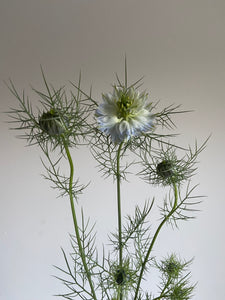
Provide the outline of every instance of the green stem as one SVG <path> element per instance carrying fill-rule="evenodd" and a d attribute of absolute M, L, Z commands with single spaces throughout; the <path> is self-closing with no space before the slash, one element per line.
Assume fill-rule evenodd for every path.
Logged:
<path fill-rule="evenodd" d="M 117 158 L 117 175 L 116 173 L 117 181 L 117 200 L 118 218 L 118 229 L 119 247 L 119 262 L 120 268 L 122 265 L 122 225 L 121 208 L 121 199 L 120 182 L 121 177 L 120 172 L 120 156 L 122 145 L 124 143 L 121 143 L 118 149 Z"/>
<path fill-rule="evenodd" d="M 71 210 L 73 219 L 74 227 L 75 232 L 79 250 L 82 261 L 84 268 L 90 287 L 92 294 L 93 299 L 97 300 L 97 299 L 94 288 L 91 278 L 91 275 L 88 269 L 87 265 L 84 251 L 82 246 L 81 241 L 78 224 L 77 221 L 76 213 L 75 209 L 73 196 L 72 191 L 73 180 L 74 172 L 74 167 L 71 155 L 67 144 L 65 140 L 63 140 L 64 146 L 69 163 L 70 167 L 70 171 L 69 188 L 69 194 Z"/>
<path fill-rule="evenodd" d="M 154 300 L 164 299 L 162 298 L 165 297 L 165 295 L 169 292 L 165 293 L 165 292 L 169 285 L 170 285 L 171 281 L 171 276 L 170 276 L 167 281 L 167 282 L 164 287 L 160 294 L 161 295 L 153 299 Z"/>
<path fill-rule="evenodd" d="M 123 256 L 122 249 L 123 251 L 122 242 L 122 226 L 121 207 L 121 197 L 120 184 L 121 180 L 120 169 L 120 158 L 123 141 L 119 146 L 117 154 L 117 168 L 116 172 L 117 186 L 117 200 L 118 218 L 118 234 L 119 252 L 119 264 L 120 268 L 122 268 L 123 260 Z M 122 300 L 123 295 L 121 288 L 120 291 L 120 300 Z"/>
<path fill-rule="evenodd" d="M 137 300 L 138 294 L 140 288 L 141 280 L 142 280 L 144 271 L 153 247 L 160 231 L 163 226 L 172 215 L 175 211 L 177 206 L 178 194 L 177 187 L 175 183 L 173 183 L 174 193 L 174 202 L 173 206 L 171 210 L 168 214 L 169 215 L 165 216 L 161 223 L 159 225 L 154 235 L 150 245 L 148 251 L 142 264 L 142 266 L 139 277 L 135 294 L 134 300 Z"/>

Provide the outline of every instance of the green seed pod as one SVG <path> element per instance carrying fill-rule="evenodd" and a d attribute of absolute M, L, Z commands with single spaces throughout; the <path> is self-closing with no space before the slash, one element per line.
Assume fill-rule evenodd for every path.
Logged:
<path fill-rule="evenodd" d="M 157 165 L 156 169 L 157 175 L 164 179 L 166 179 L 173 176 L 174 174 L 173 170 L 173 166 L 172 162 L 168 160 L 165 160 L 163 161 Z"/>
<path fill-rule="evenodd" d="M 65 132 L 65 127 L 58 113 L 51 109 L 51 110 L 45 113 L 43 113 L 39 119 L 39 124 L 41 129 L 46 132 L 51 136 L 55 136 L 60 135 Z"/>

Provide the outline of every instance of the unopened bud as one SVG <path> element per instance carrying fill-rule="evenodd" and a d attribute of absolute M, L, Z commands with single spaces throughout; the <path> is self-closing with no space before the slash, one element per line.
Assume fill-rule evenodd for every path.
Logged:
<path fill-rule="evenodd" d="M 50 135 L 53 136 L 60 135 L 65 132 L 65 127 L 58 113 L 51 109 L 51 110 L 45 113 L 43 113 L 39 119 L 39 124 L 41 129 L 46 132 Z"/>
<path fill-rule="evenodd" d="M 115 279 L 117 284 L 119 285 L 123 285 L 125 283 L 127 275 L 126 277 L 126 273 L 124 269 L 118 269 L 115 275 Z"/>
<path fill-rule="evenodd" d="M 168 160 L 165 160 L 163 161 L 157 165 L 156 170 L 157 173 L 161 178 L 166 179 L 173 176 L 174 175 L 173 170 L 173 164 L 172 162 Z"/>

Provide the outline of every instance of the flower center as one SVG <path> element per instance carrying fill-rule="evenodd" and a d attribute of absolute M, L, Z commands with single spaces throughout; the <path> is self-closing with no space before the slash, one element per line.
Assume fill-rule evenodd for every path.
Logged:
<path fill-rule="evenodd" d="M 122 95 L 118 101 L 117 100 L 117 105 L 119 109 L 118 116 L 116 116 L 120 119 L 121 118 L 125 120 L 127 120 L 131 115 L 131 106 L 133 102 L 133 99 L 130 99 L 129 95 L 123 94 Z"/>

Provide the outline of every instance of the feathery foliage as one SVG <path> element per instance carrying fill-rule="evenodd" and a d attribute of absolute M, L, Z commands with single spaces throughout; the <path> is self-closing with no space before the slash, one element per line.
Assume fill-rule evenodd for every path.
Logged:
<path fill-rule="evenodd" d="M 150 100 L 148 95 L 145 91 L 139 92 L 142 82 L 142 78 L 133 83 L 128 83 L 127 63 L 125 58 L 125 75 L 124 82 L 116 75 L 117 82 L 113 86 L 114 90 L 112 94 L 103 93 L 103 104 L 99 104 L 92 96 L 91 90 L 87 94 L 81 87 L 81 75 L 77 83 L 71 83 L 72 89 L 68 94 L 66 87 L 55 88 L 49 85 L 42 69 L 41 70 L 46 92 L 31 89 L 39 99 L 40 106 L 34 109 L 31 101 L 24 91 L 20 94 L 11 80 L 8 87 L 17 100 L 17 108 L 12 108 L 9 112 L 11 127 L 24 133 L 18 137 L 25 139 L 28 145 L 39 145 L 44 157 L 41 160 L 45 171 L 44 178 L 50 182 L 52 187 L 58 191 L 59 197 L 67 197 L 70 203 L 74 232 L 70 235 L 71 247 L 71 253 L 67 254 L 62 248 L 62 252 L 65 262 L 65 267 L 56 267 L 60 275 L 56 276 L 68 291 L 57 296 L 66 299 L 101 300 L 155 300 L 159 299 L 182 300 L 191 299 L 195 285 L 190 283 L 190 273 L 188 269 L 191 261 L 183 261 L 173 254 L 158 262 L 153 254 L 155 243 L 164 225 L 168 223 L 177 228 L 180 221 L 193 219 L 197 210 L 195 206 L 201 202 L 201 197 L 194 193 L 197 186 L 190 183 L 197 170 L 197 158 L 206 146 L 208 139 L 199 147 L 196 141 L 194 148 L 174 144 L 173 140 L 177 135 L 171 131 L 176 128 L 173 116 L 177 114 L 190 112 L 186 110 L 180 110 L 180 105 L 171 105 L 158 112 L 158 104 Z M 101 255 L 96 245 L 94 226 L 81 210 L 81 223 L 78 222 L 79 197 L 85 190 L 87 186 L 81 183 L 78 178 L 70 151 L 71 147 L 83 147 L 88 147 L 100 171 L 105 178 L 111 177 L 116 187 L 117 218 L 118 224 L 116 231 L 109 235 L 110 246 L 104 246 Z M 121 184 L 131 172 L 131 165 L 140 169 L 136 175 L 143 179 L 149 185 L 156 185 L 162 188 L 165 193 L 163 206 L 159 208 L 161 218 L 156 226 L 152 227 L 151 218 L 152 209 L 157 199 L 151 196 L 152 201 L 146 201 L 142 208 L 138 204 L 134 209 L 134 214 L 123 217 L 121 206 L 122 201 L 121 192 Z M 153 295 L 151 290 L 144 291 L 143 280 L 148 281 L 148 275 L 154 272 L 155 267 L 160 273 L 158 288 L 158 295 Z M 67 161 L 69 168 L 68 174 L 64 174 L 61 167 Z M 168 185 L 169 191 L 165 189 Z"/>

